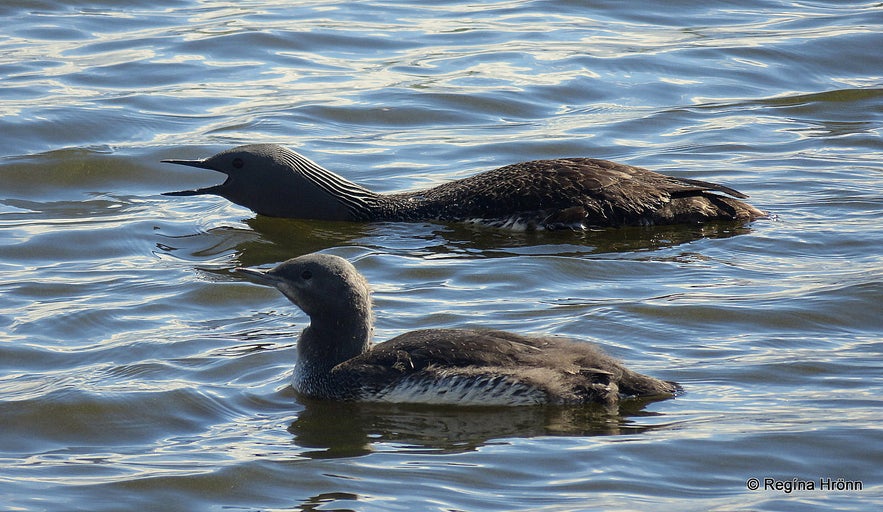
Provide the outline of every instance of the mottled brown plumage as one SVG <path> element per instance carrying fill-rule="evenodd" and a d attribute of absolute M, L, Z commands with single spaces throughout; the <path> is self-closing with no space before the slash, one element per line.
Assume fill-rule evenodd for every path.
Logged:
<path fill-rule="evenodd" d="M 360 221 L 446 221 L 473 222 L 496 227 L 519 229 L 557 229 L 727 221 L 747 222 L 765 216 L 764 212 L 722 193 L 742 199 L 747 196 L 727 187 L 697 180 L 674 178 L 640 168 L 603 160 L 587 158 L 566 158 L 526 162 L 510 165 L 420 191 L 388 194 L 374 193 L 325 169 L 296 153 L 277 145 L 251 145 L 238 147 L 199 161 L 172 160 L 168 162 L 215 170 L 229 176 L 223 184 L 198 190 L 174 192 L 167 195 L 217 194 L 263 215 L 280 217 Z"/>

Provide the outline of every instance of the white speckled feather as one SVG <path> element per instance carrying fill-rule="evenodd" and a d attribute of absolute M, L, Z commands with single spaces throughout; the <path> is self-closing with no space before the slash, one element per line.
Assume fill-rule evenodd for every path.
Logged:
<path fill-rule="evenodd" d="M 394 403 L 409 403 L 496 406 L 536 405 L 548 402 L 548 395 L 542 390 L 506 375 L 496 375 L 477 378 L 475 374 L 462 374 L 454 372 L 443 372 L 430 379 L 425 376 L 412 376 L 393 383 L 371 396 L 366 396 L 365 400 Z"/>

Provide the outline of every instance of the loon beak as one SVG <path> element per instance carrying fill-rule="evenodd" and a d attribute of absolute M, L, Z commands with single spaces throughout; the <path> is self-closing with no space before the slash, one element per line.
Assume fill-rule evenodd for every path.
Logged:
<path fill-rule="evenodd" d="M 166 159 L 160 161 L 163 163 L 169 163 L 194 167 L 206 169 L 210 169 L 215 170 L 208 165 L 205 159 L 195 160 Z"/>
<path fill-rule="evenodd" d="M 268 271 L 264 271 L 241 267 L 237 267 L 233 270 L 237 273 L 253 278 L 257 283 L 269 286 L 275 287 L 279 280 L 274 276 L 268 274 Z"/>
<path fill-rule="evenodd" d="M 223 184 L 191 190 L 185 190 L 173 192 L 166 192 L 161 194 L 168 196 L 187 196 L 211 194 L 222 195 L 221 192 L 229 180 L 229 175 L 227 179 Z M 211 170 L 218 172 L 224 172 L 212 167 L 204 160 L 187 160 L 167 159 L 160 162 L 164 163 L 168 163 Z"/>

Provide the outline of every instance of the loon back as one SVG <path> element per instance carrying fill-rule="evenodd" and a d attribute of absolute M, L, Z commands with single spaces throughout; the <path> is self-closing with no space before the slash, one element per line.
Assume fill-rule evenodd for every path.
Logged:
<path fill-rule="evenodd" d="M 361 355 L 335 366 L 331 372 L 333 389 L 350 391 L 345 395 L 337 394 L 337 398 L 398 403 L 422 403 L 464 405 L 521 405 L 599 403 L 613 405 L 623 396 L 663 396 L 675 394 L 676 384 L 633 372 L 592 344 L 551 337 L 531 337 L 503 331 L 478 329 L 425 329 L 407 333 L 375 346 Z"/>
<path fill-rule="evenodd" d="M 518 163 L 447 183 L 428 190 L 397 195 L 398 203 L 404 203 L 417 211 L 416 218 L 433 216 L 442 220 L 471 221 L 507 228 L 548 229 L 691 223 L 714 220 L 748 221 L 764 216 L 763 212 L 740 201 L 713 192 L 719 192 L 740 198 L 748 197 L 727 187 L 708 182 L 670 177 L 644 169 L 604 160 L 587 158 L 563 158 Z"/>

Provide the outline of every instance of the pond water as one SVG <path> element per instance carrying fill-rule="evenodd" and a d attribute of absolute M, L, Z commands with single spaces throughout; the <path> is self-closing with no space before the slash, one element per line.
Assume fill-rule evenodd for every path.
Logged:
<path fill-rule="evenodd" d="M 0 496 L 3 510 L 765 510 L 870 510 L 883 505 L 883 306 L 883 5 L 872 2 L 618 2 L 535 1 L 459 2 L 110 1 L 80 2 L 10 0 L 0 6 L 5 25 L 0 44 Z M 619 411 L 578 408 L 477 409 L 304 403 L 288 388 L 296 338 L 308 319 L 274 290 L 256 286 L 230 272 L 235 266 L 266 266 L 316 250 L 350 258 L 374 287 L 378 342 L 416 328 L 481 326 L 572 337 L 600 344 L 635 370 L 681 383 L 686 392 L 673 400 L 625 403 Z M 283 143 L 363 186 L 385 192 L 420 188 L 518 161 L 565 156 L 593 156 L 733 186 L 773 216 L 746 226 L 714 225 L 556 233 L 521 233 L 430 223 L 349 224 L 264 218 L 214 196 L 168 197 L 160 193 L 215 184 L 219 174 L 160 163 L 163 158 L 201 158 L 240 143 Z"/>

